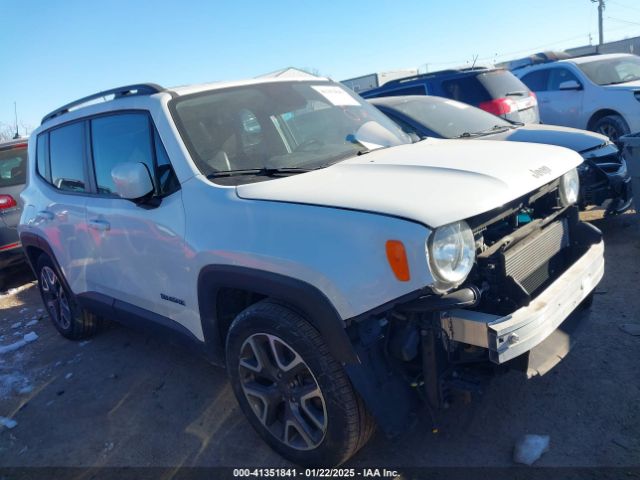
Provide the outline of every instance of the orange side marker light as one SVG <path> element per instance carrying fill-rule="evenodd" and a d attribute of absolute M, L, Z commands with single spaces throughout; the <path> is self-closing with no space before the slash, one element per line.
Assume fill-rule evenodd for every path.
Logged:
<path fill-rule="evenodd" d="M 401 281 L 405 282 L 410 280 L 410 273 L 405 248 L 402 242 L 398 240 L 388 240 L 386 243 L 386 253 L 388 262 L 397 279 Z"/>

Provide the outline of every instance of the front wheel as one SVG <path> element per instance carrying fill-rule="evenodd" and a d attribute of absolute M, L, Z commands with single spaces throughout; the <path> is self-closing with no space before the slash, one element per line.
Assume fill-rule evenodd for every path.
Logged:
<path fill-rule="evenodd" d="M 51 260 L 46 254 L 42 254 L 37 263 L 38 285 L 42 299 L 48 314 L 58 332 L 68 339 L 77 340 L 90 337 L 98 330 L 100 323 L 99 317 L 81 308 L 77 303 L 73 295 L 61 280 L 61 276 Z"/>
<path fill-rule="evenodd" d="M 619 115 L 606 115 L 593 124 L 593 131 L 609 137 L 612 142 L 618 142 L 619 138 L 631 132 L 625 120 Z"/>
<path fill-rule="evenodd" d="M 231 384 L 240 406 L 254 428 L 269 445 L 284 457 L 300 465 L 313 466 L 336 466 L 345 461 L 367 442 L 374 429 L 374 423 L 360 398 L 353 388 L 343 368 L 330 354 L 325 340 L 303 317 L 284 306 L 268 301 L 263 301 L 249 307 L 238 315 L 231 326 L 226 342 L 226 361 Z"/>

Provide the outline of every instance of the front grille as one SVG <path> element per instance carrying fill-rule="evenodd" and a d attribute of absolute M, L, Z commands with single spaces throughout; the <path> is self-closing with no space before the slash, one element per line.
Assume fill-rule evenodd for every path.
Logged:
<path fill-rule="evenodd" d="M 551 224 L 538 233 L 528 237 L 504 253 L 504 275 L 509 276 L 522 285 L 530 295 L 548 280 L 550 273 L 550 260 L 569 244 L 569 238 L 566 218 Z"/>

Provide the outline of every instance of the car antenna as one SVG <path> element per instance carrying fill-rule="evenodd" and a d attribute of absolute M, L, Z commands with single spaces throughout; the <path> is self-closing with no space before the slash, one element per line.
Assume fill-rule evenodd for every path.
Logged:
<path fill-rule="evenodd" d="M 13 138 L 14 139 L 19 139 L 20 137 L 18 127 L 17 107 L 17 104 L 14 100 L 14 108 L 15 124 L 16 132 Z"/>
<path fill-rule="evenodd" d="M 478 58 L 479 54 L 476 54 L 473 59 L 473 63 L 472 64 L 471 69 L 473 69 L 475 65 Z"/>

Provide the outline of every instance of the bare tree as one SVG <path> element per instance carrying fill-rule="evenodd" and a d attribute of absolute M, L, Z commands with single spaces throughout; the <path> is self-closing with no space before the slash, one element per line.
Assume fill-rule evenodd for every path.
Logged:
<path fill-rule="evenodd" d="M 2 142 L 10 140 L 14 138 L 15 134 L 15 129 L 13 125 L 7 124 L 3 122 L 0 122 L 0 142 Z"/>

